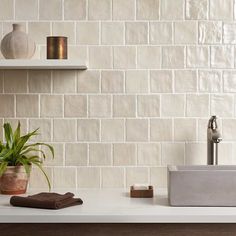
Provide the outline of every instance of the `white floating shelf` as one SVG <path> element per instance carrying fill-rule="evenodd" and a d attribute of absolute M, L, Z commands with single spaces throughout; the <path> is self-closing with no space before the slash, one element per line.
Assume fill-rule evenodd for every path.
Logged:
<path fill-rule="evenodd" d="M 28 70 L 35 69 L 59 69 L 57 70 L 63 69 L 63 70 L 67 69 L 86 70 L 87 68 L 87 66 L 86 65 L 82 65 L 79 61 L 75 60 L 66 59 L 64 60 L 51 60 L 53 59 L 45 60 L 37 60 L 31 59 L 33 60 L 17 59 L 3 59 L 5 60 L 0 60 L 0 69 L 30 69 Z"/>

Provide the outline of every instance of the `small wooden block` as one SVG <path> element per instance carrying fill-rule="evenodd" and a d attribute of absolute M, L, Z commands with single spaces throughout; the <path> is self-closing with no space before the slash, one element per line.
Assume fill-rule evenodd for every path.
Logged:
<path fill-rule="evenodd" d="M 130 197 L 133 198 L 153 198 L 153 186 L 148 186 L 148 189 L 146 190 L 135 190 L 133 185 L 132 187 L 131 185 L 130 190 Z"/>

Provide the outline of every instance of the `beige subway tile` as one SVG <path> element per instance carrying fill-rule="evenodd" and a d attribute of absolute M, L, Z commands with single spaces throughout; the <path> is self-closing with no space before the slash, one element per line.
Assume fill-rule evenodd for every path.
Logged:
<path fill-rule="evenodd" d="M 209 15 L 211 19 L 229 20 L 232 20 L 233 18 L 233 1 L 229 0 L 209 0 L 210 15 L 209 13 Z"/>
<path fill-rule="evenodd" d="M 172 124 L 172 120 L 170 119 L 151 119 L 150 124 L 150 137 L 151 141 L 171 141 L 172 139 L 172 130 L 173 125 Z"/>
<path fill-rule="evenodd" d="M 4 79 L 3 72 L 0 72 L 0 94 L 3 93 L 3 81 Z M 1 26 L 0 29 L 1 31 Z"/>
<path fill-rule="evenodd" d="M 71 70 L 56 70 L 54 71 L 53 72 L 53 93 L 75 93 L 76 91 L 76 72 Z"/>
<path fill-rule="evenodd" d="M 99 188 L 100 186 L 100 168 L 90 167 L 81 167 L 77 168 L 77 183 L 79 188 Z"/>
<path fill-rule="evenodd" d="M 223 43 L 228 44 L 236 44 L 236 24 L 234 23 L 223 23 Z"/>
<path fill-rule="evenodd" d="M 122 71 L 102 71 L 101 74 L 101 82 L 102 92 L 105 93 L 122 93 L 124 90 L 124 72 Z"/>
<path fill-rule="evenodd" d="M 137 0 L 136 3 L 137 7 L 136 12 L 136 18 L 139 20 L 158 20 L 159 18 L 159 0 Z"/>
<path fill-rule="evenodd" d="M 145 69 L 156 69 L 160 68 L 161 60 L 161 52 L 160 47 L 156 46 L 140 46 L 138 47 L 137 58 L 137 64 L 138 68 Z"/>
<path fill-rule="evenodd" d="M 100 75 L 99 71 L 96 71 L 91 70 L 87 71 L 84 71 L 78 72 L 77 85 L 77 91 L 80 93 L 98 93 L 99 91 L 99 87 Z"/>
<path fill-rule="evenodd" d="M 118 47 L 114 47 L 114 68 L 121 69 L 131 69 L 136 67 L 136 50 L 134 46 L 116 46 Z"/>
<path fill-rule="evenodd" d="M 124 186 L 125 181 L 124 180 L 124 169 L 119 167 L 111 167 L 107 168 L 102 168 L 102 187 L 105 188 L 123 188 Z"/>
<path fill-rule="evenodd" d="M 146 22 L 126 22 L 125 26 L 126 28 L 125 40 L 126 44 L 147 44 L 148 40 L 148 23 Z"/>
<path fill-rule="evenodd" d="M 236 92 L 236 72 L 234 71 L 224 71 L 223 74 L 223 80 L 224 92 Z"/>
<path fill-rule="evenodd" d="M 38 18 L 38 0 L 18 0 L 16 1 L 15 2 L 15 18 L 18 20 L 37 20 Z"/>
<path fill-rule="evenodd" d="M 120 119 L 103 119 L 101 122 L 101 137 L 102 141 L 109 142 L 113 141 L 114 142 L 119 142 L 124 141 L 124 120 Z"/>
<path fill-rule="evenodd" d="M 14 0 L 1 0 L 0 3 L 0 20 L 6 21 L 4 20 L 10 20 L 14 18 Z"/>
<path fill-rule="evenodd" d="M 42 146 L 42 150 L 45 152 L 46 158 L 43 163 L 44 163 L 44 166 L 63 166 L 64 162 L 64 144 L 62 143 L 52 143 L 54 144 L 50 144 L 54 149 L 54 159 L 51 152 L 49 148 L 47 147 Z"/>
<path fill-rule="evenodd" d="M 197 42 L 197 22 L 193 21 L 185 21 L 183 22 L 176 22 L 174 23 L 175 31 L 174 29 L 175 34 L 174 36 L 174 40 L 176 44 L 196 44 Z"/>
<path fill-rule="evenodd" d="M 107 46 L 94 46 L 89 48 L 89 64 L 90 68 L 95 69 L 107 69 L 112 68 L 113 64 L 112 57 L 112 51 L 111 47 Z"/>
<path fill-rule="evenodd" d="M 138 70 L 129 70 L 131 71 L 126 71 L 126 78 L 125 82 L 126 92 L 129 93 L 144 93 L 148 92 L 148 71 Z"/>
<path fill-rule="evenodd" d="M 43 117 L 62 117 L 63 115 L 63 96 L 61 95 L 41 95 L 40 100 L 40 116 Z"/>
<path fill-rule="evenodd" d="M 188 117 L 205 117 L 209 116 L 209 97 L 208 95 L 204 95 L 200 94 L 201 95 L 192 94 L 191 95 L 187 95 L 186 108 L 186 113 Z"/>
<path fill-rule="evenodd" d="M 207 71 L 199 71 L 199 91 L 202 92 L 208 92 L 212 93 L 215 92 L 220 92 L 222 87 L 222 84 L 221 75 L 220 71 L 213 70 L 209 70 Z"/>
<path fill-rule="evenodd" d="M 161 164 L 161 149 L 160 144 L 152 144 L 146 143 L 144 144 L 138 144 L 138 165 L 145 166 L 157 166 Z"/>
<path fill-rule="evenodd" d="M 67 41 L 68 44 L 75 44 L 75 23 L 73 22 L 53 22 L 52 25 L 52 34 L 55 35 L 62 35 L 68 38 Z"/>
<path fill-rule="evenodd" d="M 198 141 L 203 141 L 207 140 L 207 135 L 206 128 L 208 124 L 209 118 L 200 118 L 202 119 L 198 119 Z"/>
<path fill-rule="evenodd" d="M 45 189 L 45 191 L 48 191 L 48 185 L 44 175 L 40 169 L 35 167 L 34 169 L 33 167 L 30 175 L 29 184 L 30 189 Z M 44 171 L 45 171 L 49 179 L 51 184 L 52 184 L 52 168 L 44 167 Z"/>
<path fill-rule="evenodd" d="M 136 114 L 136 105 L 135 96 L 131 95 L 115 95 L 113 98 L 113 113 L 114 117 L 134 117 Z"/>
<path fill-rule="evenodd" d="M 89 96 L 89 116 L 92 117 L 110 117 L 111 115 L 111 96 L 107 95 L 93 95 Z"/>
<path fill-rule="evenodd" d="M 186 3 L 186 19 L 207 19 L 208 7 L 208 0 L 187 0 Z"/>
<path fill-rule="evenodd" d="M 151 44 L 171 44 L 172 42 L 172 24 L 169 22 L 150 22 L 150 26 L 149 35 L 150 33 L 149 39 Z"/>
<path fill-rule="evenodd" d="M 51 141 L 51 120 L 49 119 L 30 119 L 29 122 L 29 131 L 33 132 L 32 131 L 39 128 L 39 135 L 32 137 L 32 140 L 30 141 L 40 141 L 47 142 Z"/>
<path fill-rule="evenodd" d="M 99 23 L 97 22 L 77 22 L 76 29 L 77 39 L 77 43 L 80 44 L 89 45 L 94 45 L 99 44 Z"/>
<path fill-rule="evenodd" d="M 127 141 L 148 141 L 148 120 L 146 119 L 128 119 L 126 122 L 126 137 Z"/>
<path fill-rule="evenodd" d="M 78 130 L 77 134 L 79 142 L 80 141 L 99 141 L 100 127 L 99 120 L 91 119 L 79 119 L 77 123 Z"/>
<path fill-rule="evenodd" d="M 218 164 L 221 165 L 231 165 L 235 163 L 235 156 L 234 154 L 235 145 L 230 143 L 221 143 L 221 145 L 219 145 L 218 150 Z"/>
<path fill-rule="evenodd" d="M 180 46 L 168 46 L 162 48 L 162 67 L 165 68 L 171 68 L 175 69 L 180 68 L 184 68 L 184 63 L 185 59 L 184 52 L 184 47 Z"/>
<path fill-rule="evenodd" d="M 51 91 L 51 75 L 50 71 L 44 70 L 30 70 L 28 73 L 29 81 L 28 79 L 29 87 L 29 92 L 32 93 L 50 93 Z"/>
<path fill-rule="evenodd" d="M 189 46 L 191 47 L 187 47 L 187 67 L 200 68 L 208 67 L 209 65 L 209 51 L 208 47 L 200 46 Z"/>
<path fill-rule="evenodd" d="M 85 20 L 86 18 L 86 0 L 65 0 L 64 3 L 64 16 L 65 20 Z"/>
<path fill-rule="evenodd" d="M 137 107 L 138 112 L 138 116 L 147 117 L 156 117 L 160 116 L 160 99 L 159 95 L 139 95 L 138 98 L 138 109 Z"/>
<path fill-rule="evenodd" d="M 65 146 L 65 164 L 68 166 L 86 166 L 87 164 L 88 157 L 87 144 L 75 143 L 67 143 Z"/>
<path fill-rule="evenodd" d="M 58 168 L 54 168 L 53 171 L 53 186 L 55 189 L 66 188 L 75 188 L 76 186 L 76 168 L 68 167 L 62 167 Z"/>
<path fill-rule="evenodd" d="M 111 144 L 104 144 L 98 143 L 100 144 L 90 144 L 89 147 L 89 164 L 92 166 L 110 166 L 112 162 L 111 151 Z"/>
<path fill-rule="evenodd" d="M 51 1 L 45 0 L 39 0 L 39 19 L 42 20 L 61 20 L 62 18 L 62 1 L 60 0 L 49 0 Z"/>
<path fill-rule="evenodd" d="M 65 141 L 66 142 L 72 142 L 76 140 L 76 121 L 71 119 L 55 119 L 53 122 L 53 140 L 57 142 L 61 142 Z"/>
<path fill-rule="evenodd" d="M 88 51 L 87 46 L 81 45 L 83 46 L 77 45 L 69 45 L 68 48 L 68 55 L 69 59 L 73 59 L 79 61 L 77 62 L 81 62 L 81 64 L 83 64 L 87 65 L 88 63 Z"/>
<path fill-rule="evenodd" d="M 100 0 L 98 4 L 97 0 L 89 0 L 88 3 L 88 19 L 91 20 L 107 20 L 111 19 L 111 13 L 112 1 L 110 0 Z"/>
<path fill-rule="evenodd" d="M 167 93 L 172 92 L 172 72 L 169 70 L 154 70 L 150 72 L 150 88 L 151 92 L 156 93 Z"/>
<path fill-rule="evenodd" d="M 197 129 L 196 121 L 195 119 L 177 118 L 179 119 L 174 119 L 174 140 L 177 141 L 196 141 Z"/>
<path fill-rule="evenodd" d="M 0 112 L 0 116 L 3 117 L 13 117 L 15 112 L 14 111 L 14 106 L 15 102 L 14 101 L 14 95 L 7 95 L 3 94 L 5 95 L 0 95 L 0 108 L 1 106 Z"/>
<path fill-rule="evenodd" d="M 162 146 L 162 165 L 166 166 L 169 165 L 183 165 L 184 163 L 184 143 L 163 143 Z"/>
<path fill-rule="evenodd" d="M 87 97 L 83 95 L 65 95 L 64 98 L 64 113 L 65 117 L 86 117 L 87 115 Z"/>
<path fill-rule="evenodd" d="M 178 70 L 180 71 L 175 71 L 175 91 L 178 92 L 196 92 L 197 90 L 197 75 L 196 71 L 188 70 Z"/>
<path fill-rule="evenodd" d="M 222 23 L 218 21 L 209 21 L 207 22 L 199 22 L 199 43 L 206 44 L 217 44 L 221 43 L 222 33 Z"/>
<path fill-rule="evenodd" d="M 211 114 L 215 114 L 221 117 L 232 117 L 234 114 L 234 99 L 233 95 L 225 95 L 227 94 L 219 95 L 215 94 L 211 96 Z"/>
<path fill-rule="evenodd" d="M 222 122 L 222 135 L 225 141 L 235 141 L 236 124 L 236 120 L 234 119 L 223 119 Z"/>
<path fill-rule="evenodd" d="M 19 117 L 38 117 L 39 115 L 39 99 L 38 95 L 17 95 L 16 98 L 16 116 Z"/>
<path fill-rule="evenodd" d="M 118 144 L 114 144 L 113 149 L 113 164 L 116 166 L 124 166 L 135 165 L 136 163 L 136 146 L 135 144 L 123 143 L 116 143 Z"/>
<path fill-rule="evenodd" d="M 0 139 L 3 140 L 4 139 L 3 136 L 3 132 L 4 134 L 3 129 L 3 124 L 7 122 L 8 121 L 4 121 L 3 123 L 3 119 L 0 119 L 0 128 L 1 126 L 0 131 Z"/>
<path fill-rule="evenodd" d="M 135 0 L 120 0 L 116 1 L 113 1 L 113 20 L 133 20 L 135 16 Z"/>
<path fill-rule="evenodd" d="M 161 102 L 161 115 L 164 117 L 180 117 L 184 116 L 185 110 L 185 99 L 184 95 L 180 94 L 165 94 L 167 95 L 162 95 Z"/>
<path fill-rule="evenodd" d="M 182 20 L 184 16 L 184 0 L 166 0 L 161 2 L 161 19 L 170 20 Z"/>
<path fill-rule="evenodd" d="M 103 22 L 101 25 L 101 42 L 102 44 L 111 45 L 117 45 L 124 44 L 124 26 L 123 22 Z"/>
<path fill-rule="evenodd" d="M 232 46 L 228 46 L 229 45 L 225 46 L 212 46 L 211 49 L 211 66 L 214 68 L 233 68 L 234 66 L 234 47 Z"/>
<path fill-rule="evenodd" d="M 137 184 L 145 184 L 149 182 L 148 175 L 148 168 L 146 167 L 128 167 L 130 168 L 126 168 L 126 186 L 129 187 L 132 185 Z"/>
<path fill-rule="evenodd" d="M 6 70 L 4 73 L 4 92 L 7 93 L 26 93 L 27 91 L 27 71 L 25 70 Z"/>
<path fill-rule="evenodd" d="M 187 143 L 186 146 L 186 164 L 189 165 L 206 165 L 207 163 L 207 146 L 204 142 L 204 144 L 200 143 Z"/>
<path fill-rule="evenodd" d="M 161 188 L 167 188 L 167 168 L 165 167 L 152 167 L 150 170 L 150 182 L 154 187 Z"/>

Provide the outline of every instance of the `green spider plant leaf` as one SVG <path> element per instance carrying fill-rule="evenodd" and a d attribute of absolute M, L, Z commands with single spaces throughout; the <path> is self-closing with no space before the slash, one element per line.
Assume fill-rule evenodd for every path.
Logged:
<path fill-rule="evenodd" d="M 18 125 L 13 135 L 13 145 L 15 146 L 20 138 L 21 130 L 20 126 L 21 127 L 20 122 L 19 121 L 18 124 Z"/>
<path fill-rule="evenodd" d="M 45 143 L 39 142 L 38 143 L 26 145 L 24 146 L 23 150 L 26 149 L 30 147 L 40 146 L 44 146 L 48 147 L 52 155 L 53 160 L 54 158 L 54 148 L 50 145 Z"/>
<path fill-rule="evenodd" d="M 0 165 L 0 178 L 5 171 L 8 165 L 8 163 L 6 162 L 1 162 Z"/>
<path fill-rule="evenodd" d="M 6 141 L 6 146 L 7 148 L 11 148 L 12 147 L 13 139 L 13 134 L 11 126 L 9 123 L 5 123 L 3 127 L 4 127 L 4 133 Z"/>

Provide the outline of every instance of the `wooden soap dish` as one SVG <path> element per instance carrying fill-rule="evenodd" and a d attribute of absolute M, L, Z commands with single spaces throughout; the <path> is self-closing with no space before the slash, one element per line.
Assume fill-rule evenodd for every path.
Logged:
<path fill-rule="evenodd" d="M 133 198 L 153 198 L 153 186 L 148 186 L 148 189 L 146 190 L 135 190 L 133 185 L 132 187 L 131 185 L 130 190 L 130 197 Z"/>

